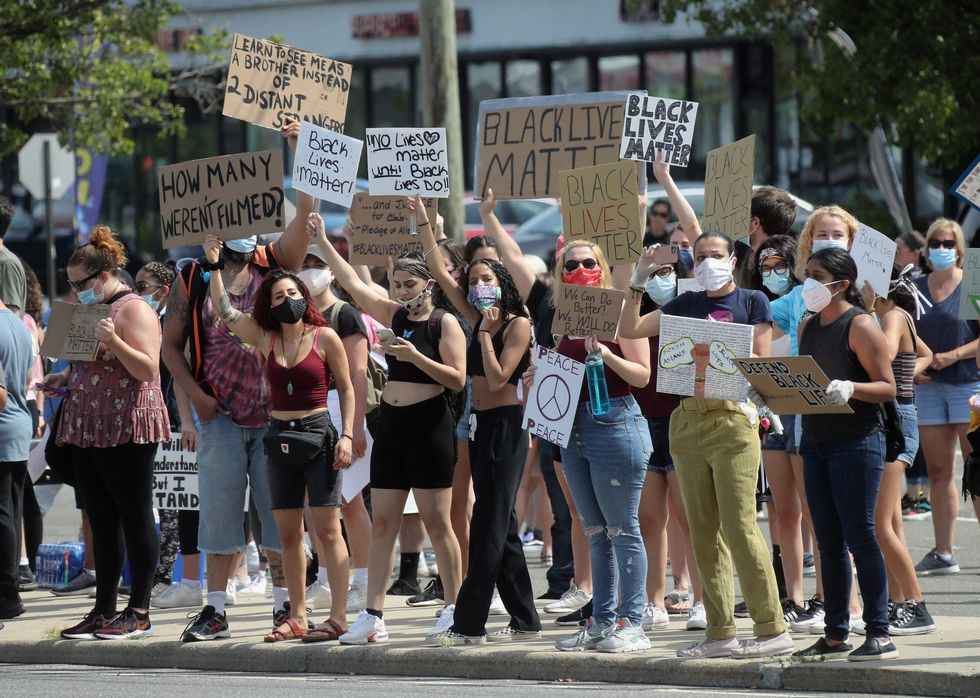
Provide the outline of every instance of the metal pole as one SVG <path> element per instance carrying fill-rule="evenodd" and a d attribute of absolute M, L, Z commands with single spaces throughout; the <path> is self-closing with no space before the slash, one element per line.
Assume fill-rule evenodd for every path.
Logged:
<path fill-rule="evenodd" d="M 49 303 L 53 306 L 56 294 L 57 281 L 56 276 L 56 250 L 54 236 L 52 216 L 51 173 L 50 150 L 50 140 L 45 140 L 43 144 L 43 168 L 45 199 L 45 223 L 47 247 L 47 282 Z"/>

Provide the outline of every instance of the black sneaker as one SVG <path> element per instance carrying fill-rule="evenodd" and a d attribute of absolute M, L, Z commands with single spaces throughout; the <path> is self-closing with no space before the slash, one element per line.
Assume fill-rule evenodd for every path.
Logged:
<path fill-rule="evenodd" d="M 782 608 L 785 622 L 789 625 L 791 623 L 807 613 L 806 609 L 791 600 L 788 599 L 783 601 Z"/>
<path fill-rule="evenodd" d="M 750 614 L 747 608 L 747 604 L 743 601 L 736 604 L 734 608 L 734 617 L 739 618 L 749 618 Z"/>
<path fill-rule="evenodd" d="M 574 626 L 584 627 L 591 616 L 593 612 L 593 605 L 591 599 L 586 605 L 581 608 L 566 615 L 558 617 L 555 622 L 558 626 L 576 627 Z"/>
<path fill-rule="evenodd" d="M 213 606 L 207 605 L 195 616 L 187 616 L 192 619 L 181 635 L 181 641 L 185 642 L 215 640 L 221 638 L 229 638 L 231 635 L 225 614 L 218 614 Z"/>
<path fill-rule="evenodd" d="M 848 661 L 874 661 L 894 658 L 898 657 L 898 651 L 894 643 L 887 639 L 868 637 L 862 646 L 849 654 Z"/>
<path fill-rule="evenodd" d="M 417 580 L 415 581 L 405 580 L 400 578 L 395 580 L 387 591 L 387 595 L 400 596 L 415 596 L 420 594 L 422 590 Z"/>
<path fill-rule="evenodd" d="M 113 620 L 94 632 L 96 638 L 107 640 L 132 639 L 132 638 L 152 636 L 153 632 L 148 613 L 138 613 L 131 608 L 127 608 Z"/>
<path fill-rule="evenodd" d="M 937 626 L 928 611 L 925 602 L 917 602 L 912 599 L 905 602 L 903 611 L 899 613 L 897 619 L 890 622 L 889 630 L 890 634 L 899 635 L 908 635 L 925 634 L 935 631 Z"/>
<path fill-rule="evenodd" d="M 559 592 L 549 590 L 535 599 L 541 601 L 555 601 L 560 599 L 563 594 Z"/>
<path fill-rule="evenodd" d="M 407 605 L 415 607 L 435 606 L 444 604 L 444 592 L 440 577 L 438 576 L 429 582 L 425 589 L 419 593 L 412 596 L 406 600 Z"/>
<path fill-rule="evenodd" d="M 825 638 L 821 637 L 816 643 L 805 649 L 796 652 L 791 655 L 793 659 L 800 661 L 823 661 L 847 654 L 853 651 L 853 646 L 846 642 L 839 644 L 833 646 L 826 642 Z"/>
<path fill-rule="evenodd" d="M 913 502 L 908 493 L 904 493 L 901 500 L 902 512 L 903 518 L 908 519 L 913 509 Z"/>
<path fill-rule="evenodd" d="M 37 584 L 35 576 L 31 571 L 29 565 L 20 565 L 18 572 L 18 591 L 22 592 L 31 591 L 37 589 Z"/>
<path fill-rule="evenodd" d="M 95 632 L 102 629 L 112 619 L 96 613 L 93 608 L 79 623 L 64 630 L 60 634 L 62 638 L 76 640 L 92 640 L 96 639 Z"/>
<path fill-rule="evenodd" d="M 62 588 L 50 590 L 53 595 L 61 597 L 76 596 L 86 596 L 95 591 L 96 585 L 96 578 L 94 574 L 83 568 L 75 577 L 71 579 L 67 585 Z"/>
<path fill-rule="evenodd" d="M 934 547 L 914 568 L 918 576 L 930 576 L 954 574 L 959 572 L 960 568 L 955 557 L 951 554 L 948 560 L 943 559 Z"/>

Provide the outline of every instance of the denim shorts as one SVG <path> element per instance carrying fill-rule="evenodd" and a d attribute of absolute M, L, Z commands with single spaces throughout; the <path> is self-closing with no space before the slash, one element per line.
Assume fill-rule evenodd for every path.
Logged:
<path fill-rule="evenodd" d="M 969 398 L 980 388 L 980 382 L 958 383 L 943 383 L 935 382 L 914 386 L 915 402 L 918 412 L 918 426 L 929 426 L 953 424 L 968 424 L 970 420 Z"/>
<path fill-rule="evenodd" d="M 456 439 L 460 441 L 469 441 L 469 425 L 473 399 L 472 377 L 467 376 L 466 381 L 466 398 L 465 407 L 456 425 L 455 430 Z"/>
<path fill-rule="evenodd" d="M 647 471 L 665 475 L 676 470 L 669 449 L 669 417 L 648 417 L 647 420 L 653 449 L 648 460 Z"/>
<path fill-rule="evenodd" d="M 917 408 L 915 404 L 907 404 L 897 403 L 897 410 L 901 419 L 902 431 L 907 449 L 896 459 L 903 462 L 910 468 L 914 462 L 919 447 L 918 416 Z"/>
<path fill-rule="evenodd" d="M 797 428 L 799 421 L 799 415 L 781 415 L 779 416 L 783 429 L 783 434 L 768 434 L 762 446 L 762 450 L 780 451 L 795 455 L 798 449 Z"/>
<path fill-rule="evenodd" d="M 268 467 L 263 444 L 266 428 L 246 428 L 236 425 L 231 418 L 219 413 L 212 420 L 199 424 L 198 455 L 198 477 L 200 501 L 199 547 L 203 553 L 228 554 L 242 550 L 246 543 L 243 523 L 245 507 L 246 487 L 250 487 L 250 497 L 256 508 L 262 530 L 263 549 L 277 552 L 281 550 L 279 535 L 272 509 L 268 477 Z"/>

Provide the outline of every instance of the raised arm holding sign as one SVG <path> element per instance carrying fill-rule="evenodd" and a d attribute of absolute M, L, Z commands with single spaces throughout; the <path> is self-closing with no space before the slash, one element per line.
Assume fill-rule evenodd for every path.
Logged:
<path fill-rule="evenodd" d="M 641 92 L 632 92 L 627 99 L 620 153 L 622 159 L 665 163 L 686 167 L 689 163 L 698 104 L 693 102 L 649 96 Z"/>
<path fill-rule="evenodd" d="M 294 161 L 292 187 L 316 198 L 349 208 L 354 194 L 354 185 L 358 170 L 363 142 L 314 125 L 308 122 L 302 122 Z"/>

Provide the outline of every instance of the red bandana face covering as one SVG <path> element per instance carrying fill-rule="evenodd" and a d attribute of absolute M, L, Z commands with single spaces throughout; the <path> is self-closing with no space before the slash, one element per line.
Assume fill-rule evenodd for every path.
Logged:
<path fill-rule="evenodd" d="M 597 266 L 592 269 L 587 269 L 582 266 L 581 266 L 570 272 L 563 272 L 562 279 L 564 283 L 568 284 L 592 287 L 598 287 L 602 278 L 602 270 Z"/>

